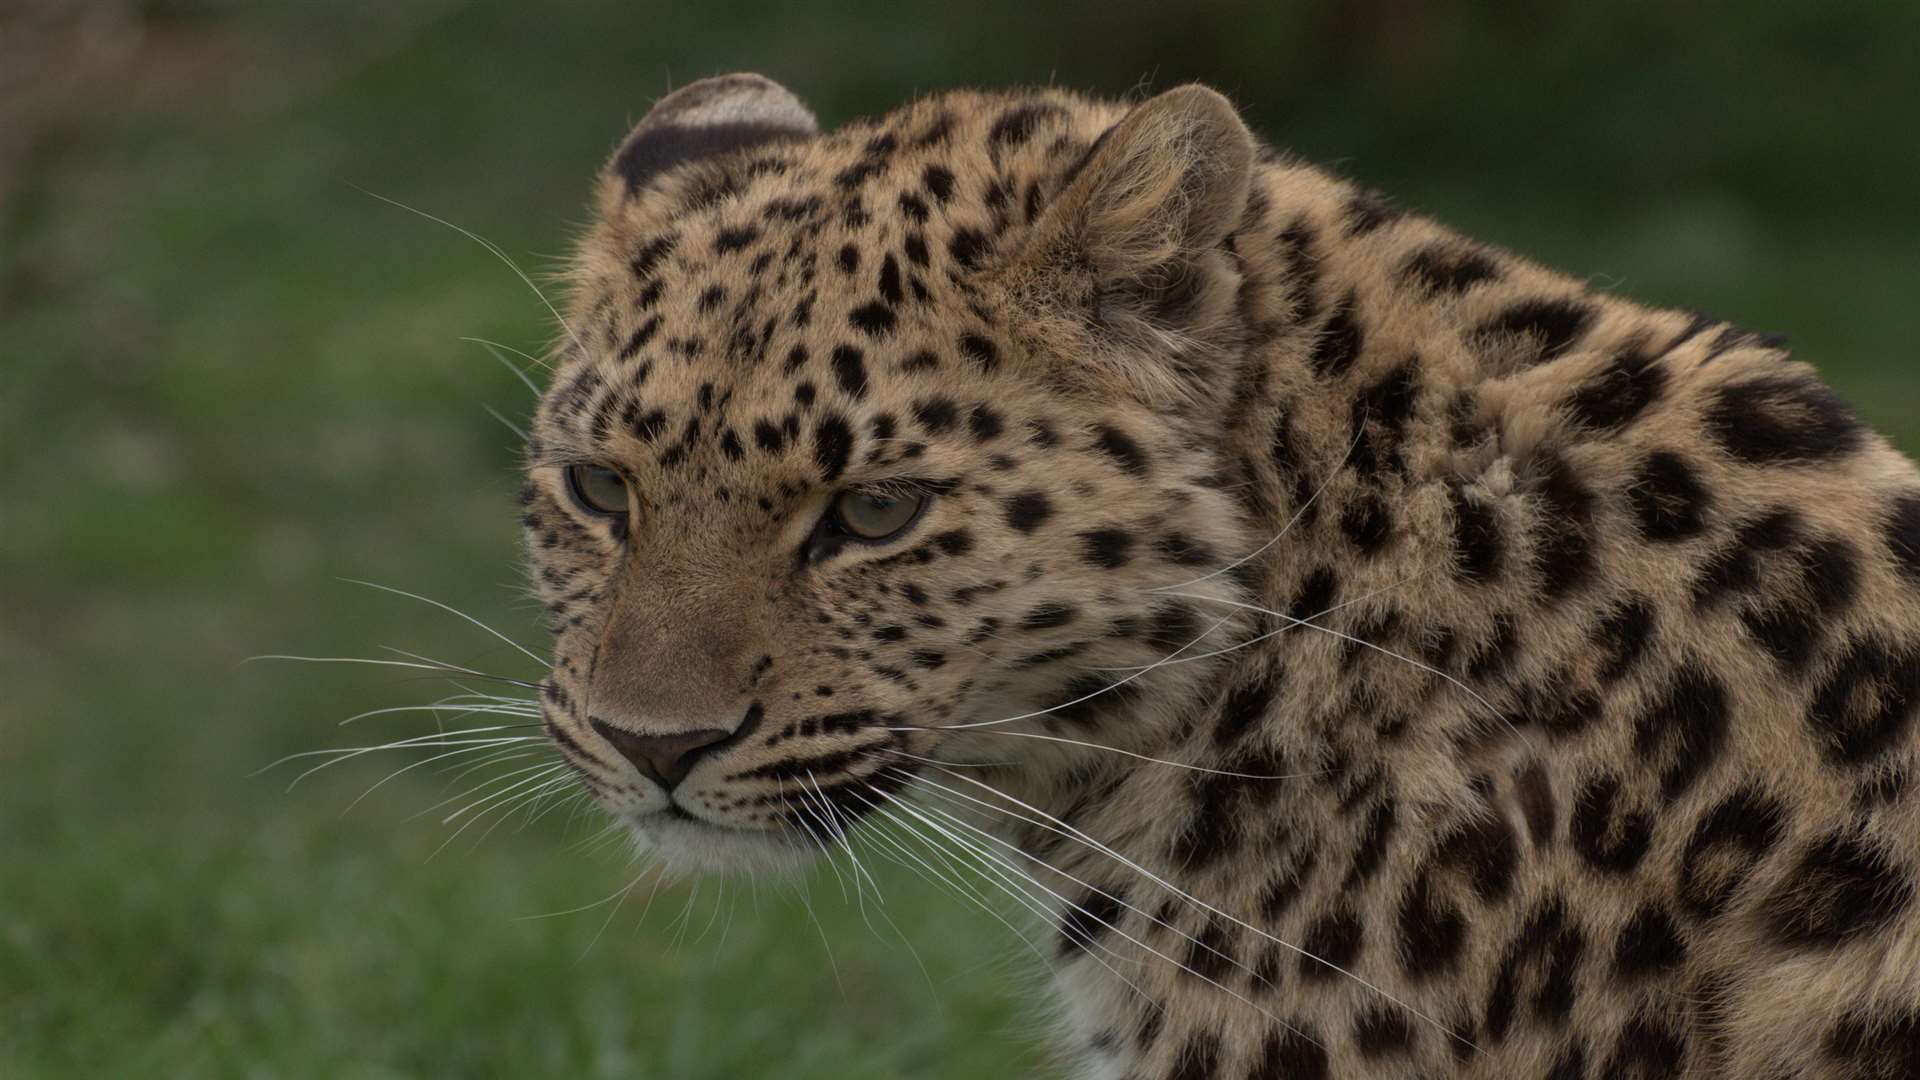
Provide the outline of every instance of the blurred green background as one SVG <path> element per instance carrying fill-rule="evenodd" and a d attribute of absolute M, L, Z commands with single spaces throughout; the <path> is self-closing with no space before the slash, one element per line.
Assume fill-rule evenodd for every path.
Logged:
<path fill-rule="evenodd" d="M 522 676 L 531 666 L 455 618 L 336 578 L 372 578 L 446 600 L 532 642 L 536 615 L 517 593 L 513 437 L 485 411 L 524 416 L 527 392 L 467 336 L 537 351 L 551 325 L 524 285 L 472 242 L 359 191 L 404 201 L 489 237 L 536 271 L 551 270 L 582 222 L 590 175 L 630 122 L 668 88 L 709 73 L 757 68 L 793 86 L 830 125 L 943 85 L 1046 82 L 1115 93 L 1201 79 L 1229 92 L 1268 137 L 1388 190 L 1404 203 L 1632 296 L 1783 332 L 1887 433 L 1920 448 L 1920 199 L 1920 6 L 1899 0 L 1712 3 L 1106 3 L 1066 7 L 984 0 L 921 12 L 875 0 L 836 4 L 232 3 L 6 0 L 0 27 L 0 1075 L 947 1077 L 1044 1074 L 1050 1066 L 1034 963 L 995 921 L 899 873 L 879 874 L 898 933 L 845 900 L 832 874 L 811 881 L 812 909 L 773 888 L 664 888 L 652 901 L 533 920 L 613 894 L 633 873 L 619 849 L 579 849 L 598 826 L 564 811 L 456 838 L 426 809 L 470 783 L 420 768 L 341 810 L 406 757 L 363 758 L 284 791 L 292 772 L 250 775 L 284 753 L 431 730 L 421 713 L 334 724 L 360 710 L 432 700 L 436 687 L 400 671 L 239 663 L 256 652 L 369 655 L 390 644 Z"/>

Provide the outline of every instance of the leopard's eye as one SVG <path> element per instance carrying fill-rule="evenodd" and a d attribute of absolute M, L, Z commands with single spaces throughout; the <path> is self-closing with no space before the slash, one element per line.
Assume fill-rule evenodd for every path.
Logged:
<path fill-rule="evenodd" d="M 585 509 L 598 514 L 625 518 L 629 511 L 629 491 L 623 478 L 614 470 L 592 465 L 572 465 L 565 472 L 572 497 Z"/>
<path fill-rule="evenodd" d="M 882 540 L 902 532 L 916 519 L 927 500 L 924 495 L 910 494 L 895 497 L 857 491 L 844 491 L 834 501 L 834 513 L 838 523 L 848 533 L 866 540 Z"/>

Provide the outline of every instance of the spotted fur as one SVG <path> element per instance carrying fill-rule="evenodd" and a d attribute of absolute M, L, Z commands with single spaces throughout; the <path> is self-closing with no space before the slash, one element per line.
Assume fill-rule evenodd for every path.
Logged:
<path fill-rule="evenodd" d="M 545 724 L 587 786 L 673 863 L 720 870 L 766 861 L 903 804 L 937 806 L 1020 850 L 1032 900 L 1056 921 L 1053 964 L 1089 1077 L 1901 1077 L 1920 1072 L 1920 797 L 1913 788 L 1920 689 L 1920 474 L 1775 340 L 1688 313 L 1640 307 L 1461 236 L 1254 141 L 1219 95 L 1189 86 L 1131 107 L 1060 92 L 948 93 L 824 134 L 790 93 L 753 75 L 698 82 L 662 101 L 613 157 L 577 259 L 568 328 L 531 442 L 523 504 L 534 578 L 558 634 Z M 818 523 L 838 490 L 907 486 L 930 501 L 906 534 L 882 543 L 821 540 Z M 626 477 L 636 509 L 620 521 L 583 513 L 566 492 L 564 467 L 589 462 Z M 624 744 L 711 732 L 671 797 Z"/>

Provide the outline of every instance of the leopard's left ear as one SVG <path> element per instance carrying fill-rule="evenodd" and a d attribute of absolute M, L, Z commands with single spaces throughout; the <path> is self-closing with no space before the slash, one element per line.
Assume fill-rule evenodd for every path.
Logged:
<path fill-rule="evenodd" d="M 632 131 L 607 165 L 602 182 L 603 206 L 611 207 L 621 199 L 638 194 L 660 175 L 679 166 L 717 155 L 780 140 L 805 139 L 819 133 L 815 117 L 789 90 L 760 74 L 739 73 L 698 80 L 660 99 Z"/>
<path fill-rule="evenodd" d="M 1253 182 L 1254 139 L 1226 97 L 1197 83 L 1167 91 L 1137 106 L 1097 140 L 1037 225 L 1031 241 L 1004 279 L 1037 311 L 1071 312 L 1089 328 L 1078 352 L 1097 365 L 1103 362 L 1133 384 L 1165 383 L 1174 376 L 1152 370 L 1152 357 L 1207 345 L 1231 319 L 1237 266 L 1224 241 L 1242 222 Z"/>

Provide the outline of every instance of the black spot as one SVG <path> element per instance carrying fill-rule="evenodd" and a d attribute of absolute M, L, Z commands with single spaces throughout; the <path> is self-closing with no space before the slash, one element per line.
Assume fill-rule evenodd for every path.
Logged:
<path fill-rule="evenodd" d="M 667 419 L 665 412 L 659 409 L 654 409 L 638 418 L 631 426 L 632 433 L 643 442 L 650 443 L 656 440 L 666 427 Z"/>
<path fill-rule="evenodd" d="M 992 372 L 998 365 L 998 352 L 991 340 L 976 334 L 965 334 L 959 340 L 960 351 L 983 371 Z"/>
<path fill-rule="evenodd" d="M 1053 515 L 1052 501 L 1043 493 L 1036 491 L 1026 491 L 1009 498 L 1004 505 L 1005 518 L 1009 526 L 1022 533 L 1032 533 Z"/>
<path fill-rule="evenodd" d="M 1590 638 L 1606 657 L 1598 672 L 1604 682 L 1616 682 L 1635 666 L 1643 656 L 1654 631 L 1654 611 L 1643 598 L 1629 597 L 1611 609 L 1596 622 Z"/>
<path fill-rule="evenodd" d="M 650 317 L 632 333 L 620 350 L 618 358 L 623 361 L 630 360 L 653 339 L 661 325 L 661 317 L 657 314 Z"/>
<path fill-rule="evenodd" d="M 1337 377 L 1351 367 L 1359 355 L 1363 345 L 1363 332 L 1355 314 L 1356 294 L 1351 290 L 1335 309 L 1317 337 L 1308 358 L 1310 364 L 1321 377 Z"/>
<path fill-rule="evenodd" d="M 989 246 L 988 238 L 976 228 L 962 227 L 955 230 L 949 242 L 949 254 L 962 269 L 971 269 L 987 251 Z"/>
<path fill-rule="evenodd" d="M 1482 502 L 1460 486 L 1450 488 L 1453 517 L 1453 542 L 1456 556 L 1454 570 L 1457 576 L 1470 581 L 1488 581 L 1499 573 L 1503 557 L 1504 545 L 1493 507 Z"/>
<path fill-rule="evenodd" d="M 1341 529 L 1350 542 L 1364 555 L 1374 555 L 1391 539 L 1392 517 L 1385 503 L 1379 496 L 1368 492 L 1359 495 L 1348 502 L 1342 514 Z"/>
<path fill-rule="evenodd" d="M 1364 924 L 1353 911 L 1342 908 L 1321 915 L 1308 926 L 1302 941 L 1301 974 L 1311 980 L 1324 980 L 1340 974 L 1334 968 L 1350 969 L 1361 948 L 1364 938 Z"/>
<path fill-rule="evenodd" d="M 1103 891 L 1091 890 L 1062 915 L 1059 931 L 1060 937 L 1057 955 L 1063 959 L 1092 949 L 1102 936 L 1115 925 L 1123 913 L 1123 903 L 1118 897 Z"/>
<path fill-rule="evenodd" d="M 1479 327 L 1476 334 L 1489 344 L 1516 336 L 1530 338 L 1534 349 L 1532 363 L 1546 362 L 1559 358 L 1584 334 L 1594 319 L 1594 310 L 1584 302 L 1568 299 L 1535 299 L 1515 304 Z"/>
<path fill-rule="evenodd" d="M 1536 906 L 1504 952 L 1485 1010 L 1486 1035 L 1494 1042 L 1504 1041 L 1519 1008 L 1530 973 L 1533 977 L 1532 1014 L 1551 1027 L 1563 1026 L 1576 998 L 1576 978 L 1585 943 L 1581 929 L 1570 920 L 1565 898 L 1552 894 Z"/>
<path fill-rule="evenodd" d="M 1465 873 L 1476 895 L 1483 901 L 1491 902 L 1504 899 L 1511 891 L 1518 858 L 1518 845 L 1511 826 L 1502 818 L 1491 817 L 1470 822 L 1453 831 L 1441 840 L 1434 855 L 1434 865 L 1458 868 Z"/>
<path fill-rule="evenodd" d="M 1897 497 L 1885 526 L 1885 535 L 1888 548 L 1900 569 L 1917 584 L 1920 584 L 1920 494 L 1909 494 Z"/>
<path fill-rule="evenodd" d="M 1842 1018 L 1826 1033 L 1822 1045 L 1828 1057 L 1850 1064 L 1849 1080 L 1909 1080 L 1920 1075 L 1920 1010 L 1909 1006 L 1904 1013 L 1879 1015 L 1855 1013 Z"/>
<path fill-rule="evenodd" d="M 1040 103 L 1022 106 L 1002 114 L 993 125 L 989 134 L 989 143 L 1014 147 L 1023 145 L 1031 136 L 1036 126 L 1045 120 L 1065 114 L 1059 105 Z"/>
<path fill-rule="evenodd" d="M 1518 629 L 1511 614 L 1503 612 L 1494 614 L 1492 636 L 1476 648 L 1466 667 L 1466 675 L 1475 682 L 1484 682 L 1503 675 L 1508 671 L 1519 648 Z"/>
<path fill-rule="evenodd" d="M 1312 849 L 1303 846 L 1288 849 L 1286 864 L 1274 878 L 1270 879 L 1262 891 L 1261 910 L 1267 921 L 1274 922 L 1281 918 L 1302 893 L 1317 863 L 1317 857 Z"/>
<path fill-rule="evenodd" d="M 1616 777 L 1604 774 L 1588 781 L 1575 797 L 1569 832 L 1572 845 L 1592 867 L 1611 875 L 1624 875 L 1636 868 L 1646 855 L 1652 839 L 1653 823 L 1648 813 L 1622 805 L 1620 783 Z"/>
<path fill-rule="evenodd" d="M 1758 581 L 1759 559 L 1763 554 L 1786 547 L 1797 539 L 1801 530 L 1798 516 L 1792 510 L 1780 509 L 1743 523 L 1737 528 L 1732 542 L 1706 559 L 1693 587 L 1695 609 L 1706 610 L 1724 597 L 1754 588 Z"/>
<path fill-rule="evenodd" d="M 890 253 L 884 257 L 879 277 L 878 286 L 883 301 L 889 305 L 896 305 L 902 302 L 904 297 L 901 281 L 901 274 L 896 258 Z"/>
<path fill-rule="evenodd" d="M 910 659 L 916 667 L 928 670 L 936 669 L 944 665 L 946 658 L 945 654 L 934 650 L 915 650 L 910 655 Z"/>
<path fill-rule="evenodd" d="M 842 474 L 851 454 L 853 437 L 852 432 L 845 420 L 836 415 L 829 415 L 821 419 L 816 425 L 814 433 L 814 458 L 821 471 L 823 482 L 831 483 Z"/>
<path fill-rule="evenodd" d="M 858 348 L 840 344 L 834 348 L 831 355 L 831 361 L 836 380 L 843 392 L 856 401 L 863 400 L 867 394 L 868 380 L 862 352 Z"/>
<path fill-rule="evenodd" d="M 1634 477 L 1627 494 L 1637 514 L 1641 535 L 1652 542 L 1676 542 L 1697 535 L 1704 529 L 1706 514 L 1712 502 L 1711 494 L 1699 481 L 1692 467 L 1677 454 L 1667 451 L 1656 451 L 1647 457 Z"/>
<path fill-rule="evenodd" d="M 1320 566 L 1308 575 L 1292 602 L 1287 614 L 1293 621 L 1308 621 L 1325 614 L 1331 609 L 1339 585 L 1332 569 Z"/>
<path fill-rule="evenodd" d="M 1363 188 L 1354 194 L 1346 207 L 1344 232 L 1348 237 L 1356 237 L 1365 235 L 1405 215 L 1405 211 L 1391 205 L 1381 193 Z"/>
<path fill-rule="evenodd" d="M 1278 671 L 1266 670 L 1258 676 L 1237 682 L 1222 701 L 1214 734 L 1215 745 L 1225 748 L 1236 742 L 1248 732 L 1258 727 L 1279 685 L 1280 680 Z"/>
<path fill-rule="evenodd" d="M 1687 1046 L 1682 1035 L 1665 1026 L 1654 1017 L 1640 1016 L 1623 1025 L 1612 1056 L 1597 1075 L 1608 1080 L 1679 1080 Z"/>
<path fill-rule="evenodd" d="M 1616 969 L 1623 978 L 1637 978 L 1672 969 L 1685 961 L 1687 948 L 1679 929 L 1669 913 L 1658 905 L 1649 904 L 1640 907 L 1621 930 L 1615 944 L 1614 958 Z"/>
<path fill-rule="evenodd" d="M 1143 450 L 1129 435 L 1108 425 L 1096 425 L 1094 447 L 1112 458 L 1128 474 L 1138 477 L 1145 477 L 1150 470 Z"/>
<path fill-rule="evenodd" d="M 744 249 L 760 236 L 758 230 L 750 225 L 721 229 L 714 238 L 713 249 L 717 254 L 727 254 Z"/>
<path fill-rule="evenodd" d="M 1601 431 L 1618 431 L 1630 425 L 1661 395 L 1667 380 L 1667 372 L 1642 353 L 1628 351 L 1617 355 L 1602 371 L 1570 395 L 1564 405 L 1575 423 L 1586 428 Z"/>
<path fill-rule="evenodd" d="M 1130 551 L 1134 543 L 1134 537 L 1125 530 L 1116 528 L 1105 528 L 1080 533 L 1083 550 L 1083 559 L 1090 564 L 1107 569 L 1114 569 L 1125 565 L 1131 560 Z"/>
<path fill-rule="evenodd" d="M 1563 456 L 1549 452 L 1535 459 L 1539 474 L 1535 492 L 1541 504 L 1536 527 L 1535 571 L 1540 575 L 1542 591 L 1550 598 L 1558 598 L 1583 587 L 1595 569 L 1591 530 L 1594 496 Z"/>
<path fill-rule="evenodd" d="M 956 557 L 964 555 L 972 550 L 974 543 L 971 534 L 964 530 L 949 530 L 933 536 L 932 540 L 946 555 Z"/>
<path fill-rule="evenodd" d="M 1715 760 L 1724 744 L 1729 712 L 1726 689 L 1718 678 L 1693 664 L 1687 664 L 1677 669 L 1664 691 L 1635 722 L 1635 753 L 1650 766 L 1660 769 L 1662 797 L 1670 800 L 1684 793 Z"/>
<path fill-rule="evenodd" d="M 1154 544 L 1155 552 L 1163 559 L 1177 565 L 1188 566 L 1203 566 L 1212 564 L 1216 559 L 1216 554 L 1210 546 L 1184 533 L 1172 532 L 1158 539 Z"/>
<path fill-rule="evenodd" d="M 1365 884 L 1379 869 L 1394 831 L 1397 820 L 1397 807 L 1394 799 L 1388 795 L 1375 803 L 1360 837 L 1348 875 L 1341 885 L 1343 893 Z"/>
<path fill-rule="evenodd" d="M 1830 461 L 1851 453 L 1863 443 L 1866 433 L 1850 409 L 1832 390 L 1810 378 L 1774 376 L 1750 379 L 1723 386 L 1704 417 L 1710 433 L 1729 454 L 1747 463 L 1758 465 L 1798 465 Z"/>
<path fill-rule="evenodd" d="M 1920 711 L 1920 648 L 1897 651 L 1872 634 L 1853 639 L 1821 683 L 1808 708 L 1807 721 L 1826 758 L 1831 764 L 1856 767 L 1869 763 L 1896 745 L 1913 725 L 1916 711 Z"/>
<path fill-rule="evenodd" d="M 1734 895 L 1779 840 L 1786 820 L 1783 804 L 1752 787 L 1742 788 L 1717 804 L 1700 820 L 1685 849 L 1679 875 L 1679 892 L 1683 905 L 1694 915 L 1706 920 L 1724 912 Z"/>
<path fill-rule="evenodd" d="M 1833 947 L 1849 939 L 1878 930 L 1904 912 L 1912 898 L 1912 881 L 1898 866 L 1858 836 L 1835 831 L 1806 847 L 1793 871 L 1784 877 L 1763 906 L 1771 930 L 1780 944 L 1795 948 Z"/>
<path fill-rule="evenodd" d="M 1501 273 L 1496 263 L 1483 252 L 1448 242 L 1430 244 L 1414 252 L 1403 265 L 1402 272 L 1404 277 L 1419 284 L 1429 296 L 1458 295 L 1478 284 L 1499 279 Z"/>
<path fill-rule="evenodd" d="M 1189 645 L 1199 634 L 1199 618 L 1189 606 L 1179 603 L 1169 603 L 1155 610 L 1145 639 L 1148 644 L 1166 653 Z"/>
<path fill-rule="evenodd" d="M 953 173 L 943 166 L 936 164 L 929 164 L 923 172 L 923 182 L 928 191 L 938 202 L 945 203 L 951 198 L 954 181 Z"/>
<path fill-rule="evenodd" d="M 954 402 L 946 398 L 931 398 L 916 402 L 912 406 L 912 411 L 918 423 L 931 434 L 940 434 L 952 429 L 958 420 L 958 408 Z"/>
<path fill-rule="evenodd" d="M 1220 920 L 1210 919 L 1205 928 L 1190 944 L 1185 966 L 1187 974 L 1208 982 L 1219 983 L 1237 961 L 1231 952 L 1226 927 Z"/>
<path fill-rule="evenodd" d="M 972 437 L 979 442 L 986 442 L 998 436 L 1005 429 L 1000 415 L 985 403 L 975 403 L 969 413 L 968 422 Z"/>
<path fill-rule="evenodd" d="M 1077 610 L 1069 605 L 1050 601 L 1034 607 L 1023 618 L 1020 625 L 1023 630 L 1033 631 L 1057 628 L 1073 621 L 1077 616 Z"/>
<path fill-rule="evenodd" d="M 851 312 L 849 316 L 850 324 L 872 337 L 884 337 L 892 332 L 896 323 L 896 316 L 893 308 L 882 301 L 874 301 L 860 307 Z"/>
<path fill-rule="evenodd" d="M 672 251 L 677 241 L 677 237 L 670 234 L 653 240 L 642 246 L 629 262 L 630 269 L 636 278 L 644 281 L 650 278 L 658 263 Z"/>
<path fill-rule="evenodd" d="M 1414 1030 L 1410 1018 L 1402 1008 L 1380 1002 L 1371 1006 L 1357 1019 L 1354 1032 L 1355 1041 L 1363 1057 L 1374 1059 L 1391 1055 L 1410 1053 L 1414 1040 Z"/>
<path fill-rule="evenodd" d="M 1247 1076 L 1247 1080 L 1327 1080 L 1330 1074 L 1328 1054 L 1321 1043 L 1298 1020 L 1285 1026 L 1270 1029 L 1261 1048 L 1260 1056 Z"/>
<path fill-rule="evenodd" d="M 1467 928 L 1466 919 L 1455 905 L 1433 895 L 1432 886 L 1423 874 L 1403 898 L 1398 918 L 1399 934 L 1399 957 L 1402 968 L 1412 980 L 1423 981 L 1452 971 L 1457 967 Z"/>

